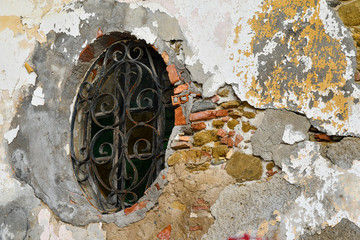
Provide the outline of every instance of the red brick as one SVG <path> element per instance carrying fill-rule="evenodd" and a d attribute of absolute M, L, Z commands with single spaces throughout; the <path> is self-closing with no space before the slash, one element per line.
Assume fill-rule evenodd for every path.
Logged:
<path fill-rule="evenodd" d="M 220 99 L 219 95 L 216 95 L 211 98 L 212 102 L 216 103 L 216 101 L 217 103 Z"/>
<path fill-rule="evenodd" d="M 235 146 L 238 146 L 241 141 L 243 141 L 243 137 L 240 135 L 236 135 L 235 140 Z"/>
<path fill-rule="evenodd" d="M 168 65 L 166 69 L 168 73 L 169 79 L 172 84 L 174 84 L 179 81 L 180 81 L 180 77 L 174 64 L 170 65 Z"/>
<path fill-rule="evenodd" d="M 198 204 L 208 204 L 208 202 L 201 198 L 200 198 L 195 202 Z"/>
<path fill-rule="evenodd" d="M 158 189 L 156 190 L 160 190 L 160 186 L 157 182 L 155 185 L 155 187 Z"/>
<path fill-rule="evenodd" d="M 223 139 L 222 137 L 220 141 L 222 144 L 226 144 L 227 146 L 229 137 L 223 137 Z"/>
<path fill-rule="evenodd" d="M 227 143 L 229 147 L 233 148 L 232 147 L 234 146 L 234 142 L 232 138 L 229 137 L 228 139 L 228 143 Z"/>
<path fill-rule="evenodd" d="M 226 110 L 217 110 L 216 113 L 216 117 L 223 117 L 228 116 L 228 111 Z"/>
<path fill-rule="evenodd" d="M 164 51 L 161 55 L 166 65 L 167 63 L 168 65 L 169 60 L 169 56 L 168 56 L 167 52 Z"/>
<path fill-rule="evenodd" d="M 185 125 L 186 123 L 186 119 L 183 113 L 182 107 L 180 106 L 175 109 L 175 124 L 176 126 L 181 125 Z"/>
<path fill-rule="evenodd" d="M 360 81 L 360 73 L 358 70 L 355 74 L 355 81 Z"/>
<path fill-rule="evenodd" d="M 192 206 L 192 210 L 194 211 L 207 210 L 209 209 L 209 206 L 207 205 L 194 205 L 196 206 Z"/>
<path fill-rule="evenodd" d="M 99 27 L 97 31 L 97 35 L 96 38 L 99 38 L 103 36 L 103 33 L 100 27 Z"/>
<path fill-rule="evenodd" d="M 159 239 L 164 240 L 169 240 L 171 235 L 171 225 L 168 226 L 161 231 L 157 236 Z"/>
<path fill-rule="evenodd" d="M 192 231 L 202 231 L 203 230 L 202 226 L 193 226 L 192 228 L 191 226 L 189 230 Z"/>
<path fill-rule="evenodd" d="M 319 134 L 314 134 L 315 140 L 318 141 L 324 141 L 328 142 L 332 140 L 330 136 L 329 136 L 324 133 L 317 133 Z"/>
<path fill-rule="evenodd" d="M 224 137 L 227 135 L 227 132 L 223 129 L 222 128 L 217 131 L 217 135 L 223 138 Z"/>
<path fill-rule="evenodd" d="M 230 117 L 226 116 L 227 117 L 223 117 L 221 120 L 224 122 L 228 122 L 230 119 Z"/>
<path fill-rule="evenodd" d="M 125 216 L 126 215 L 128 215 L 136 211 L 146 207 L 146 205 L 148 201 L 142 201 L 142 202 L 134 204 L 134 205 L 128 208 L 124 209 Z"/>
<path fill-rule="evenodd" d="M 174 94 L 178 94 L 188 89 L 189 88 L 188 84 L 180 84 L 182 85 L 178 85 L 174 90 Z"/>
<path fill-rule="evenodd" d="M 208 120 L 216 118 L 216 111 L 208 110 L 206 111 L 204 111 L 190 114 L 190 121 L 197 121 Z"/>
<path fill-rule="evenodd" d="M 235 135 L 235 131 L 229 131 L 228 135 L 229 133 L 229 136 L 234 136 Z"/>
<path fill-rule="evenodd" d="M 87 45 L 80 54 L 79 56 L 79 60 L 84 61 L 82 62 L 87 62 L 91 61 L 94 57 L 94 47 L 91 45 Z"/>
<path fill-rule="evenodd" d="M 190 136 L 179 136 L 179 140 L 182 141 L 186 141 L 186 142 L 190 141 Z"/>
<path fill-rule="evenodd" d="M 191 126 L 192 130 L 194 131 L 198 131 L 202 130 L 206 128 L 206 124 L 203 122 L 199 122 L 201 123 L 193 123 Z"/>

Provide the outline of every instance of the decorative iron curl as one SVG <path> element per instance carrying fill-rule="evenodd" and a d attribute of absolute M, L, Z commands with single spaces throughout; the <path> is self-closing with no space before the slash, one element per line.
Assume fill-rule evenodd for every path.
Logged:
<path fill-rule="evenodd" d="M 87 71 L 79 88 L 75 102 L 71 122 L 71 155 L 75 176 L 81 188 L 87 197 L 98 210 L 104 213 L 116 212 L 133 205 L 143 195 L 138 192 L 145 186 L 147 189 L 161 169 L 160 165 L 163 163 L 164 152 L 163 145 L 165 119 L 164 112 L 168 101 L 164 99 L 163 93 L 172 89 L 163 85 L 163 72 L 166 68 L 166 64 L 159 68 L 159 64 L 155 64 L 152 58 L 154 50 L 141 41 L 135 40 L 126 40 L 113 43 L 102 52 L 93 62 Z M 134 140 L 134 132 L 141 136 L 143 128 L 149 128 L 149 138 L 142 136 Z M 144 162 L 149 163 L 149 169 L 138 171 Z M 82 119 L 82 125 L 78 126 L 76 119 Z M 144 120 L 147 112 L 150 117 Z"/>

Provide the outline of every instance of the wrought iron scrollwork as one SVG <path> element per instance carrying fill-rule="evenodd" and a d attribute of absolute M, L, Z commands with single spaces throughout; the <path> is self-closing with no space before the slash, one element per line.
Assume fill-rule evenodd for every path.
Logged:
<path fill-rule="evenodd" d="M 119 211 L 136 203 L 155 179 L 163 167 L 165 148 L 164 140 L 165 128 L 165 112 L 170 105 L 170 94 L 166 93 L 172 91 L 172 86 L 167 79 L 166 66 L 156 51 L 141 41 L 135 40 L 122 40 L 114 43 L 105 49 L 95 60 L 87 71 L 79 88 L 74 107 L 71 122 L 71 155 L 75 176 L 81 188 L 91 203 L 104 213 Z"/>

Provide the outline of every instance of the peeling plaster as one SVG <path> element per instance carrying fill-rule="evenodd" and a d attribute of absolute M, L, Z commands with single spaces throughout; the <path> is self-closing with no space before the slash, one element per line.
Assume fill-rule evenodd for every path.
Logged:
<path fill-rule="evenodd" d="M 44 96 L 43 89 L 41 87 L 37 87 L 35 91 L 34 92 L 33 97 L 31 103 L 31 104 L 35 106 L 44 105 L 44 102 L 45 98 L 44 100 L 45 94 Z"/>
<path fill-rule="evenodd" d="M 300 131 L 296 131 L 294 130 L 294 126 L 291 124 L 289 124 L 285 126 L 284 133 L 282 139 L 285 143 L 290 144 L 294 144 L 298 142 L 302 141 L 306 139 L 306 135 L 302 132 Z"/>
<path fill-rule="evenodd" d="M 43 31 L 43 32 L 47 33 L 52 30 L 56 32 L 62 32 L 75 37 L 80 35 L 79 26 L 81 21 L 86 19 L 91 16 L 93 16 L 93 14 L 85 12 L 83 8 L 71 8 L 70 6 L 59 12 L 53 11 L 44 16 L 41 21 L 39 31 Z"/>
<path fill-rule="evenodd" d="M 301 195 L 296 199 L 292 209 L 283 216 L 285 220 L 287 239 L 295 239 L 299 236 L 305 233 L 306 229 L 311 229 L 311 232 L 315 232 L 328 225 L 333 226 L 340 222 L 343 217 L 347 218 L 358 226 L 360 226 L 360 218 L 358 217 L 360 213 L 360 202 L 358 201 L 360 180 L 359 172 L 360 168 L 359 161 L 354 162 L 353 166 L 349 169 L 345 170 L 332 164 L 320 155 L 320 144 L 307 141 L 303 143 L 300 143 L 298 148 L 294 151 L 288 160 L 283 163 L 283 171 L 288 175 L 284 178 L 290 183 L 299 186 L 304 189 Z"/>
<path fill-rule="evenodd" d="M 149 44 L 153 44 L 155 41 L 157 37 L 154 33 L 152 33 L 151 29 L 148 27 L 144 27 L 140 28 L 134 28 L 132 32 L 138 39 L 142 39 L 146 41 Z"/>
<path fill-rule="evenodd" d="M 10 130 L 4 134 L 4 137 L 8 142 L 9 145 L 16 137 L 19 130 L 19 125 L 14 129 Z"/>

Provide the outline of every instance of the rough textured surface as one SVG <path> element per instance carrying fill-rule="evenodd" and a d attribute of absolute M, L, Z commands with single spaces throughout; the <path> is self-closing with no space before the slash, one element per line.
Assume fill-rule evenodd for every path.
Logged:
<path fill-rule="evenodd" d="M 254 182 L 243 185 L 231 185 L 225 188 L 216 202 L 211 208 L 211 213 L 215 216 L 215 221 L 207 233 L 202 239 L 211 240 L 226 239 L 229 237 L 238 237 L 245 233 L 251 233 L 253 237 L 257 236 L 272 239 L 277 239 L 276 227 L 278 229 L 278 214 L 287 210 L 298 196 L 301 190 L 290 184 L 284 180 L 282 175 L 277 175 L 267 182 Z M 263 222 L 266 227 L 266 231 L 260 227 Z"/>
<path fill-rule="evenodd" d="M 215 109 L 216 107 L 216 105 L 210 100 L 201 100 L 194 102 L 194 104 L 192 105 L 191 112 L 193 113 L 208 110 Z"/>
<path fill-rule="evenodd" d="M 256 107 L 286 109 L 306 115 L 313 125 L 329 135 L 360 135 L 360 102 L 359 73 L 354 75 L 356 60 L 360 63 L 360 51 L 356 54 L 353 39 L 360 47 L 360 27 L 351 24 L 358 24 L 358 0 L 341 1 L 340 14 L 353 33 L 353 37 L 328 6 L 338 5 L 339 1 L 311 0 L 262 0 L 242 1 L 216 0 L 210 1 L 154 0 L 149 1 L 131 0 L 78 1 L 72 0 L 20 0 L 2 2 L 0 12 L 0 119 L 0 164 L 0 238 L 59 239 L 154 239 L 166 227 L 171 226 L 173 239 L 200 239 L 215 221 L 208 210 L 216 201 L 223 188 L 236 181 L 226 173 L 224 162 L 231 157 L 230 151 L 216 162 L 217 166 L 210 166 L 211 149 L 219 144 L 220 138 L 206 143 L 203 147 L 192 145 L 191 141 L 185 140 L 192 149 L 184 160 L 174 162 L 146 195 L 151 204 L 130 214 L 101 215 L 91 207 L 77 186 L 69 159 L 69 118 L 75 93 L 88 62 L 79 62 L 78 58 L 88 61 L 101 51 L 88 45 L 94 42 L 96 37 L 114 32 L 127 32 L 153 45 L 172 68 L 179 94 L 190 94 L 187 107 L 182 108 L 188 127 L 174 128 L 170 144 L 178 134 L 192 135 L 188 120 L 193 116 L 200 116 L 202 121 L 196 130 L 212 130 L 212 119 L 227 115 L 240 121 L 231 132 L 226 123 L 223 130 L 229 133 L 220 140 L 229 146 L 229 139 L 235 140 L 236 148 L 249 154 L 254 150 L 249 137 L 256 133 L 263 111 L 252 109 L 245 101 Z M 216 211 L 217 219 L 210 232 L 218 235 L 234 231 L 238 237 L 248 234 L 253 237 L 290 240 L 320 232 L 325 226 L 335 226 L 343 217 L 359 226 L 360 163 L 354 148 L 346 145 L 322 143 L 335 151 L 330 157 L 336 165 L 321 156 L 320 143 L 304 142 L 307 133 L 296 129 L 296 125 L 283 122 L 280 113 L 271 126 L 284 133 L 268 145 L 261 146 L 284 172 L 275 167 L 267 175 L 280 172 L 260 183 L 251 182 L 235 188 L 245 189 L 240 198 L 236 197 L 237 191 L 232 192 L 225 191 L 221 199 L 225 207 Z M 230 106 L 229 110 L 206 111 L 198 115 L 190 115 L 192 103 L 205 97 L 206 101 L 218 92 L 213 99 L 217 109 Z M 270 140 L 275 130 L 269 128 L 261 134 L 264 141 Z M 185 86 L 181 81 L 184 76 L 191 76 L 191 83 Z M 136 222 L 122 229 L 105 222 L 114 222 L 120 227 Z M 350 221 L 335 229 L 351 227 Z M 337 136 L 320 135 L 331 141 Z M 80 228 L 61 221 L 84 225 Z M 166 156 L 170 157 L 174 149 L 168 149 Z M 338 235 L 334 232 L 327 232 L 327 236 Z M 154 204 L 164 188 L 158 204 Z M 199 149 L 208 152 L 200 156 Z M 290 199 L 290 204 L 285 202 L 288 195 Z M 79 57 L 84 48 L 88 49 Z M 170 182 L 165 186 L 166 177 Z"/>
<path fill-rule="evenodd" d="M 274 160 L 276 165 L 281 166 L 281 160 L 285 157 L 289 155 L 294 147 L 283 143 L 283 138 L 285 133 L 286 126 L 291 126 L 292 131 L 300 132 L 304 135 L 306 135 L 310 127 L 310 124 L 306 117 L 284 110 L 274 110 L 270 109 L 265 111 L 265 116 L 261 124 L 258 129 L 252 137 L 251 141 L 253 148 L 253 153 L 268 161 Z"/>
<path fill-rule="evenodd" d="M 350 26 L 359 25 L 360 23 L 360 2 L 359 0 L 355 0 L 357 1 L 354 1 L 349 4 L 341 6 L 338 11 L 339 15 L 345 24 Z"/>
<path fill-rule="evenodd" d="M 318 234 L 303 236 L 299 239 L 304 240 L 332 240 L 336 239 L 347 240 L 351 240 L 360 239 L 360 228 L 357 226 L 352 222 L 347 219 L 342 219 L 340 222 L 333 227 L 329 227 L 329 226 L 322 230 L 320 234 Z"/>
<path fill-rule="evenodd" d="M 236 179 L 240 182 L 248 181 L 257 180 L 261 178 L 263 172 L 262 163 L 260 159 L 251 155 L 248 155 L 241 152 L 235 152 L 231 157 L 226 166 L 226 170 L 228 174 Z"/>
<path fill-rule="evenodd" d="M 330 160 L 333 163 L 344 169 L 347 169 L 351 167 L 354 160 L 360 160 L 360 139 L 356 138 L 345 138 L 340 141 L 340 142 L 327 145 L 326 154 L 326 155 Z"/>

